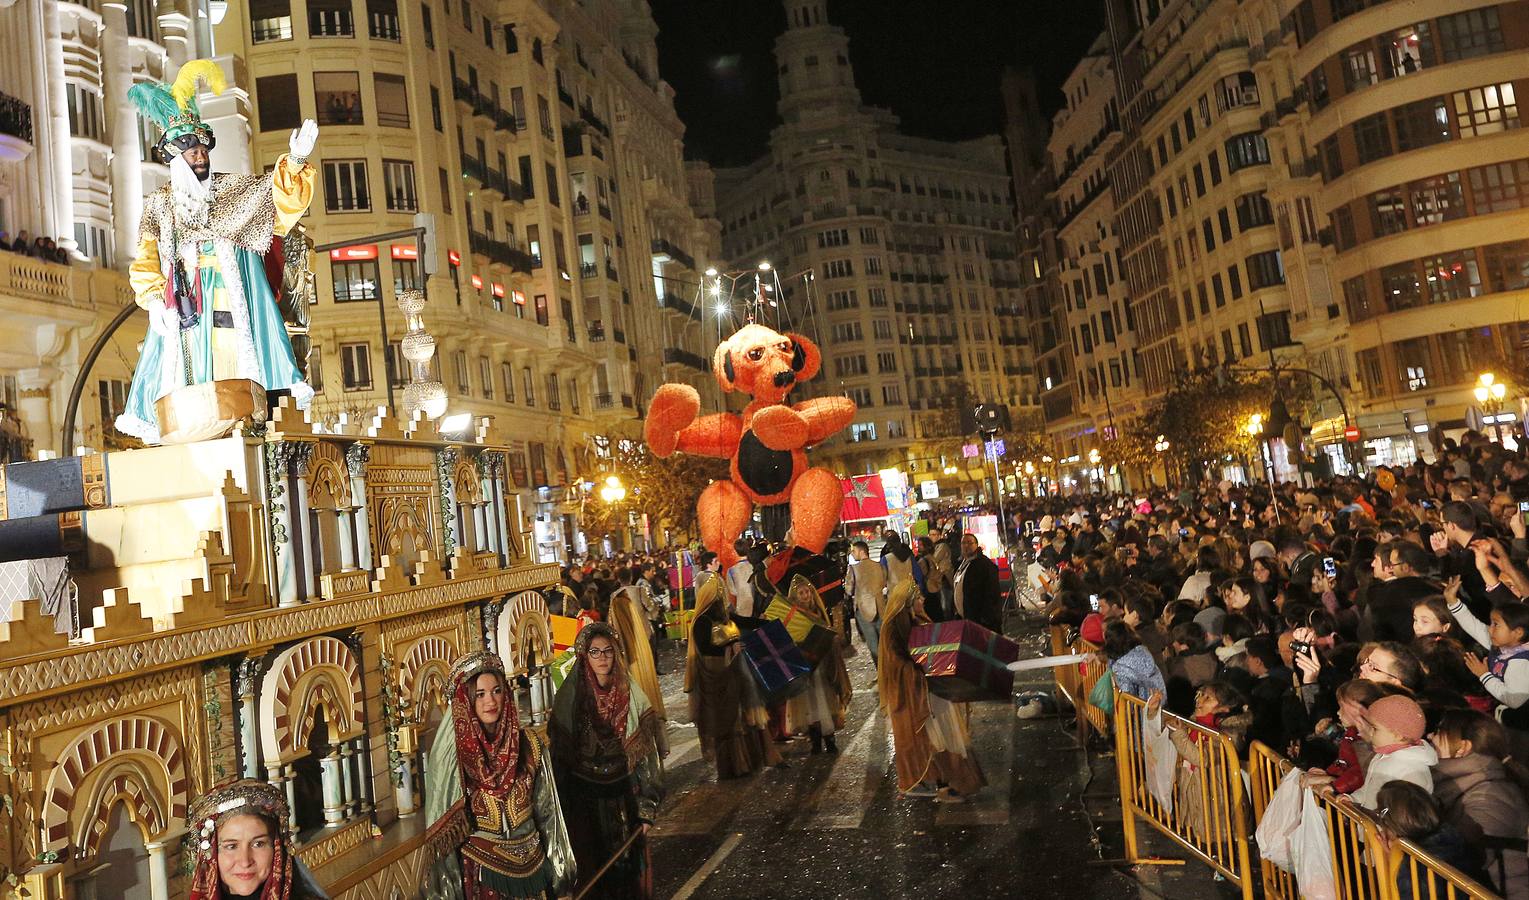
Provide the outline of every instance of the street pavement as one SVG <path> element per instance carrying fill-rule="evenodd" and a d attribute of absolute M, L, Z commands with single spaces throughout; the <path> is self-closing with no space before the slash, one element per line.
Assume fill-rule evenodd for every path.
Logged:
<path fill-rule="evenodd" d="M 973 704 L 972 733 L 989 786 L 967 803 L 948 805 L 897 798 L 890 730 L 878 706 L 871 658 L 856 636 L 858 653 L 848 664 L 855 691 L 837 754 L 811 755 L 805 737 L 783 747 L 790 766 L 720 783 L 701 755 L 682 685 L 683 653 L 673 644 L 662 653 L 671 753 L 666 763 L 668 793 L 651 841 L 656 897 L 682 900 L 709 898 L 961 898 L 1171 897 L 1180 900 L 1237 896 L 1227 885 L 1213 883 L 1209 868 L 1193 860 L 1182 866 L 1124 866 L 1113 756 L 1081 748 L 1067 719 L 1018 720 L 1010 703 Z M 1045 655 L 1042 620 L 1010 616 L 1009 628 L 1030 656 Z M 1142 828 L 1143 853 L 1184 857 Z M 1051 689 L 1050 670 L 1021 674 L 1020 689 Z"/>

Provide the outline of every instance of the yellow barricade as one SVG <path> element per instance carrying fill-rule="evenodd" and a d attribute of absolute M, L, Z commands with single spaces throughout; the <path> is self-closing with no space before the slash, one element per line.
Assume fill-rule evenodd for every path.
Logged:
<path fill-rule="evenodd" d="M 1072 652 L 1080 654 L 1091 654 L 1089 660 L 1083 664 L 1079 689 L 1082 696 L 1082 702 L 1079 708 L 1082 714 L 1080 717 L 1097 733 L 1108 736 L 1110 728 L 1110 720 L 1108 715 L 1101 709 L 1090 704 L 1088 700 L 1097 684 L 1105 675 L 1108 670 L 1107 665 L 1099 655 L 1100 647 L 1080 638 L 1075 644 Z M 1080 725 L 1080 736 L 1087 736 Z"/>
<path fill-rule="evenodd" d="M 1115 695 L 1114 724 L 1127 861 L 1133 864 L 1154 862 L 1139 855 L 1136 828 L 1137 818 L 1143 819 L 1213 868 L 1238 887 L 1245 900 L 1254 898 L 1249 836 L 1251 828 L 1247 815 L 1241 765 L 1234 744 L 1221 733 L 1165 712 L 1162 719 L 1180 731 L 1171 808 L 1160 802 L 1149 787 L 1143 728 L 1144 701 L 1117 691 Z"/>
<path fill-rule="evenodd" d="M 1498 895 L 1475 882 L 1456 869 L 1406 841 L 1397 841 L 1390 844 L 1387 863 L 1389 897 L 1398 900 L 1465 900 L 1469 898 L 1485 900 L 1496 900 Z M 1409 887 L 1404 889 L 1399 882 L 1404 877 Z"/>
<path fill-rule="evenodd" d="M 1100 659 L 1091 659 L 1085 663 L 1054 667 L 1054 679 L 1057 693 L 1067 698 L 1077 711 L 1078 733 L 1080 741 L 1086 741 L 1090 728 L 1101 734 L 1108 734 L 1109 718 L 1105 712 L 1088 703 L 1088 696 L 1108 668 Z M 1101 648 L 1080 639 L 1069 645 L 1066 639 L 1068 629 L 1064 626 L 1051 626 L 1049 630 L 1052 655 L 1082 654 L 1093 653 Z"/>
<path fill-rule="evenodd" d="M 1252 796 L 1252 822 L 1256 825 L 1261 819 L 1281 781 L 1294 765 L 1261 742 L 1254 741 L 1249 748 L 1248 770 Z M 1261 858 L 1259 863 L 1266 900 L 1297 900 L 1300 896 L 1295 876 Z"/>

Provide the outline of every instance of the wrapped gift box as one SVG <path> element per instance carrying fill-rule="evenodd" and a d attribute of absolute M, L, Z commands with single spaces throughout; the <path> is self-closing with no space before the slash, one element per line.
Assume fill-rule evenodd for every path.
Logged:
<path fill-rule="evenodd" d="M 573 645 L 581 626 L 579 620 L 575 618 L 557 615 L 549 615 L 550 629 L 554 651 L 565 650 Z"/>
<path fill-rule="evenodd" d="M 551 677 L 554 691 L 558 689 L 572 671 L 577 660 L 576 654 L 571 648 L 559 652 L 550 662 Z"/>
<path fill-rule="evenodd" d="M 827 609 L 831 610 L 845 601 L 844 580 L 844 568 L 822 554 L 814 554 L 798 546 L 771 556 L 766 562 L 766 577 L 783 595 L 787 592 L 795 575 L 803 575 L 818 591 Z"/>
<path fill-rule="evenodd" d="M 1016 642 L 965 619 L 920 625 L 911 630 L 909 642 L 910 656 L 924 669 L 930 691 L 952 702 L 967 702 L 977 700 L 1011 700 L 1014 675 L 1007 666 L 1018 659 L 1020 650 Z"/>
<path fill-rule="evenodd" d="M 107 453 L 45 460 L 19 462 L 0 467 L 0 520 L 18 519 L 101 508 L 110 505 L 106 468 Z"/>
<path fill-rule="evenodd" d="M 788 634 L 784 625 L 777 621 L 767 621 L 757 629 L 744 633 L 740 642 L 746 664 L 767 703 L 775 703 L 794 695 L 808 686 L 811 668 L 800 649 Z"/>
<path fill-rule="evenodd" d="M 665 634 L 670 640 L 685 641 L 689 639 L 689 629 L 695 614 L 693 609 L 686 610 L 673 610 L 665 613 Z"/>
<path fill-rule="evenodd" d="M 763 618 L 768 621 L 779 622 L 807 660 L 814 666 L 831 651 L 835 638 L 835 632 L 821 621 L 811 616 L 780 598 L 776 598 L 767 606 Z"/>

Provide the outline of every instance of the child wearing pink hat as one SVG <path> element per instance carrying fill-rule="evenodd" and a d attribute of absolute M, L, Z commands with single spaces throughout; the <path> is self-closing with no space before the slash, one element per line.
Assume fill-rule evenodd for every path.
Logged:
<path fill-rule="evenodd" d="M 1376 798 L 1382 786 L 1391 781 L 1405 781 L 1415 784 L 1431 793 L 1433 789 L 1432 768 L 1438 761 L 1437 751 L 1424 739 L 1426 731 L 1425 716 L 1420 706 L 1412 698 L 1402 695 L 1393 695 L 1378 699 L 1367 708 L 1362 729 L 1364 736 L 1375 752 L 1365 775 L 1363 785 L 1350 796 L 1353 801 L 1369 809 L 1376 809 Z"/>

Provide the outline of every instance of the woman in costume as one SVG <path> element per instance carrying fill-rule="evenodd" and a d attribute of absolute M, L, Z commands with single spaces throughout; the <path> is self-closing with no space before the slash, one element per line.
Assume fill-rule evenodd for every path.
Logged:
<path fill-rule="evenodd" d="M 751 677 L 737 661 L 739 632 L 729 615 L 721 578 L 709 579 L 698 592 L 687 655 L 687 665 L 684 688 L 689 695 L 691 717 L 696 727 L 704 757 L 716 765 L 719 780 L 745 776 L 767 765 L 780 764 L 779 754 L 765 732 L 766 717 L 751 689 Z"/>
<path fill-rule="evenodd" d="M 661 757 L 667 756 L 666 712 L 658 679 L 657 663 L 652 651 L 650 627 L 639 589 L 631 583 L 625 583 L 611 598 L 609 623 L 616 631 L 625 655 L 625 665 L 633 680 L 640 688 L 658 720 L 655 730 L 655 740 Z M 631 582 L 630 575 L 623 575 L 623 582 Z"/>
<path fill-rule="evenodd" d="M 820 594 L 811 582 L 803 575 L 795 575 L 787 596 L 792 607 L 820 626 L 834 632 L 836 636 L 821 649 L 821 655 L 810 677 L 811 682 L 807 690 L 792 697 L 786 702 L 786 719 L 788 731 L 792 733 L 806 733 L 811 737 L 811 753 L 838 751 L 834 735 L 844 724 L 844 717 L 852 695 L 852 687 L 846 670 L 842 648 Z"/>
<path fill-rule="evenodd" d="M 188 822 L 197 833 L 195 864 L 190 889 L 190 900 L 247 900 L 327 900 L 327 895 L 292 851 L 290 843 L 288 806 L 283 791 L 267 783 L 251 779 L 238 781 L 203 796 L 193 807 Z"/>
<path fill-rule="evenodd" d="M 536 900 L 570 893 L 577 871 L 542 737 L 520 727 L 515 701 L 499 656 L 477 650 L 456 661 L 449 676 L 450 716 L 443 721 L 431 751 L 425 810 L 433 834 L 458 833 L 462 891 L 469 900 Z"/>
<path fill-rule="evenodd" d="M 880 703 L 892 722 L 898 787 L 902 797 L 936 798 L 945 802 L 959 802 L 985 785 L 985 779 L 971 749 L 962 709 L 928 692 L 925 675 L 909 652 L 909 638 L 914 625 L 930 622 L 921 607 L 921 595 L 916 582 L 908 578 L 897 585 L 888 596 L 880 639 L 877 674 Z"/>
<path fill-rule="evenodd" d="M 552 758 L 578 869 L 587 878 L 595 878 L 603 866 L 625 845 L 630 835 L 653 822 L 663 793 L 656 733 L 663 724 L 649 704 L 646 694 L 628 668 L 621 638 L 610 625 L 598 623 L 582 628 L 575 642 L 575 667 L 556 693 L 552 713 Z M 640 835 L 592 888 L 586 897 L 647 899 L 652 897 L 651 865 L 645 836 Z"/>

